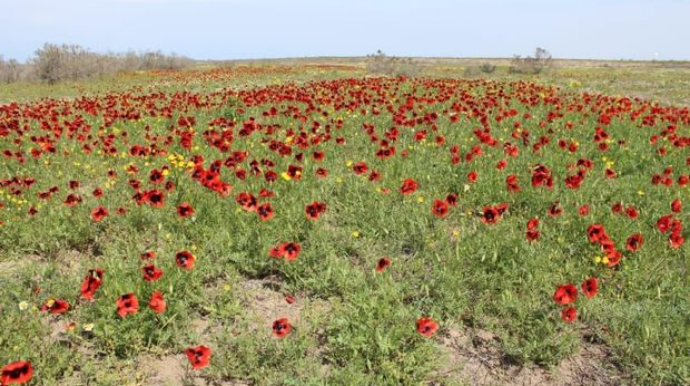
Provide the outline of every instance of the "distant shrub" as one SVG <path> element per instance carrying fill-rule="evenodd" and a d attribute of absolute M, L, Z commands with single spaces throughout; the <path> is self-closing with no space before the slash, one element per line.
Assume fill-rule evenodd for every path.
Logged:
<path fill-rule="evenodd" d="M 17 81 L 20 79 L 22 71 L 22 67 L 16 60 L 12 59 L 5 61 L 1 55 L 0 58 L 0 83 L 12 83 Z"/>
<path fill-rule="evenodd" d="M 482 73 L 480 67 L 472 66 L 470 67 L 466 67 L 463 72 L 463 77 L 470 78 L 479 77 Z"/>
<path fill-rule="evenodd" d="M 35 52 L 35 56 L 26 63 L 21 64 L 15 60 L 4 61 L 0 56 L 0 83 L 9 83 L 21 80 L 33 80 L 51 84 L 67 80 L 93 79 L 113 75 L 119 72 L 128 71 L 153 70 L 177 70 L 186 67 L 192 63 L 191 59 L 174 54 L 166 55 L 159 51 L 138 53 L 134 52 L 98 54 L 78 45 L 59 45 L 47 43 Z"/>
<path fill-rule="evenodd" d="M 380 50 L 379 50 L 374 54 L 367 55 L 366 62 L 366 69 L 369 74 L 392 76 L 404 76 L 413 77 L 419 75 L 422 67 L 411 58 L 403 58 L 392 56 L 388 56 Z"/>
<path fill-rule="evenodd" d="M 175 54 L 166 55 L 159 51 L 153 52 L 136 53 L 131 51 L 123 54 L 99 54 L 77 45 L 57 45 L 48 43 L 35 52 L 36 56 L 32 62 L 37 79 L 44 82 L 53 83 L 64 80 L 72 80 L 97 78 L 125 71 L 156 70 L 175 70 L 184 68 L 191 63 L 191 59 L 179 56 Z"/>
<path fill-rule="evenodd" d="M 514 56 L 509 70 L 511 73 L 526 74 L 538 74 L 551 67 L 553 60 L 551 54 L 545 49 L 539 47 L 536 48 L 534 57 L 522 57 L 518 55 Z"/>
<path fill-rule="evenodd" d="M 496 71 L 497 67 L 490 63 L 486 62 L 481 64 L 478 66 L 470 66 L 465 68 L 463 72 L 463 77 L 470 78 L 479 77 L 483 75 L 487 75 L 492 74 Z"/>
<path fill-rule="evenodd" d="M 487 74 L 491 74 L 495 72 L 497 68 L 496 66 L 490 63 L 482 63 L 479 67 L 479 69 L 482 73 Z"/>

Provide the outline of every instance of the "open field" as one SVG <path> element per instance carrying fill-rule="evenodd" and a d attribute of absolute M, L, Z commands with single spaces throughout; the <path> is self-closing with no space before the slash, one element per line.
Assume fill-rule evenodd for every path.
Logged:
<path fill-rule="evenodd" d="M 517 75 L 508 73 L 511 59 L 413 58 L 414 63 L 418 65 L 422 76 L 462 78 L 467 77 L 467 69 L 477 68 L 486 63 L 497 66 L 497 72 L 490 74 L 479 74 L 493 80 L 509 81 L 524 80 L 550 85 L 555 85 L 574 91 L 596 92 L 611 95 L 637 96 L 641 98 L 667 104 L 690 106 L 690 62 L 678 61 L 643 62 L 639 61 L 568 60 L 555 59 L 552 69 L 537 75 Z M 56 85 L 42 85 L 19 83 L 0 86 L 0 103 L 31 100 L 44 97 L 72 97 L 128 90 L 136 88 L 167 91 L 193 84 L 193 91 L 209 91 L 219 87 L 246 88 L 280 82 L 303 82 L 308 80 L 365 75 L 366 58 L 297 58 L 291 59 L 218 61 L 197 62 L 196 71 L 203 71 L 223 66 L 236 69 L 232 74 L 226 73 L 216 77 L 205 76 L 200 79 L 178 82 L 166 77 L 152 77 L 151 72 L 133 73 L 99 81 L 63 82 Z M 314 69 L 308 72 L 284 70 L 295 67 Z"/>
<path fill-rule="evenodd" d="M 687 243 L 690 199 L 690 68 L 686 63 L 562 63 L 538 76 L 510 75 L 501 61 L 497 71 L 484 77 L 462 78 L 482 61 L 429 61 L 416 79 L 368 76 L 360 59 L 322 59 L 311 62 L 241 63 L 220 70 L 205 62 L 192 71 L 127 74 L 101 81 L 54 85 L 14 84 L 0 87 L 0 267 L 0 366 L 24 359 L 31 362 L 32 385 L 682 385 L 690 384 L 690 248 Z"/>

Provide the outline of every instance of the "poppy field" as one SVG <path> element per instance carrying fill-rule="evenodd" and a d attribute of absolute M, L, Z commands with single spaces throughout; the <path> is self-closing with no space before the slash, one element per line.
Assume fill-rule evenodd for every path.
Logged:
<path fill-rule="evenodd" d="M 619 385 L 682 385 L 690 383 L 690 168 L 690 108 L 665 105 L 633 97 L 601 95 L 530 82 L 432 77 L 353 77 L 357 69 L 304 67 L 242 70 L 216 70 L 151 74 L 160 84 L 59 99 L 47 98 L 0 104 L 0 384 L 63 385 Z M 222 86 L 251 76 L 269 80 L 251 87 Z"/>

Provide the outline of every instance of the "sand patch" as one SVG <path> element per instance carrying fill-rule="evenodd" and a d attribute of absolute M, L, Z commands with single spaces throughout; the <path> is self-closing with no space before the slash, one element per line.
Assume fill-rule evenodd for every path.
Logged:
<path fill-rule="evenodd" d="M 591 343 L 583 342 L 579 351 L 553 368 L 548 369 L 534 365 L 522 366 L 511 361 L 500 348 L 498 337 L 487 331 L 476 329 L 455 330 L 451 329 L 442 338 L 443 350 L 447 352 L 448 362 L 438 375 L 447 375 L 467 385 L 476 386 L 542 386 L 578 386 L 582 385 L 597 386 L 621 385 L 623 379 L 605 346 Z"/>

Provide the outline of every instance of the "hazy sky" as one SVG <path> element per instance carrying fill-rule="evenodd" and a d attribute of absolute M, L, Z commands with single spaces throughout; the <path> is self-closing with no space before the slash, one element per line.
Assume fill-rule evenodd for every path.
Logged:
<path fill-rule="evenodd" d="M 0 0 L 0 53 L 7 58 L 26 59 L 45 42 L 78 44 L 99 52 L 112 51 L 159 49 L 201 59 L 259 58 L 313 56 L 359 56 L 381 50 L 390 55 L 410 56 L 509 57 L 515 54 L 530 55 L 536 46 L 546 47 L 556 57 L 622 59 L 690 59 L 690 0 L 362 0 L 10 0 Z"/>

